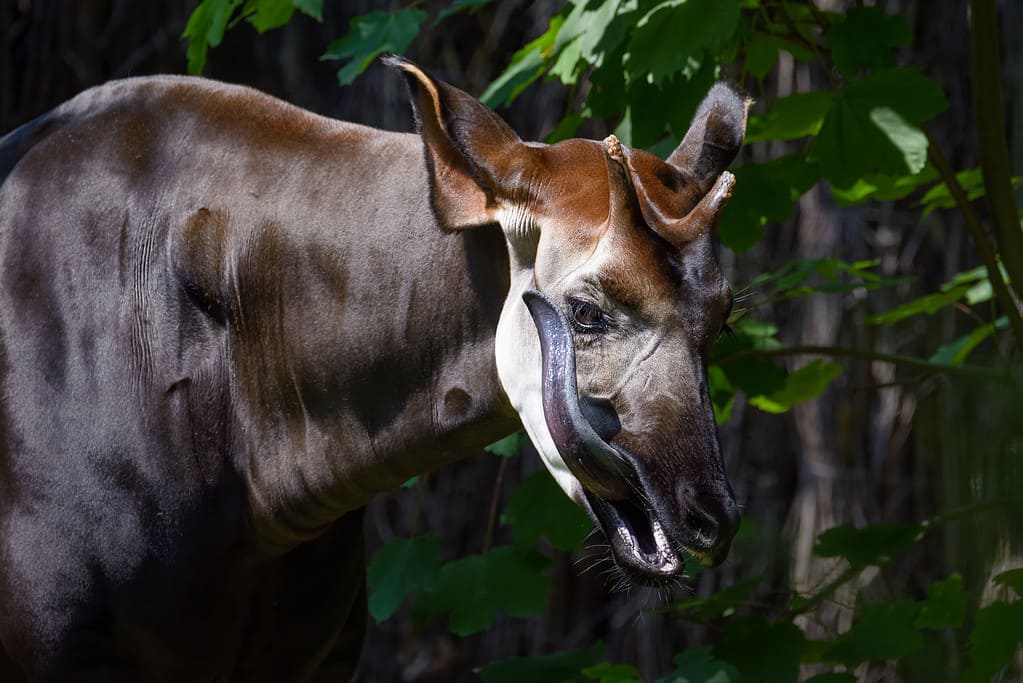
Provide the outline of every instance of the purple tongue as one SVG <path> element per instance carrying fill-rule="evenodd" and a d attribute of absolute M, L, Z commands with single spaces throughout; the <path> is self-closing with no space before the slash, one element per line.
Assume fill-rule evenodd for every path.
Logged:
<path fill-rule="evenodd" d="M 533 319 L 539 335 L 542 357 L 542 399 L 546 423 L 557 448 L 567 467 L 585 489 L 605 500 L 616 501 L 630 498 L 629 473 L 632 469 L 616 450 L 599 437 L 580 409 L 577 387 L 574 348 L 568 320 L 556 305 L 540 292 L 528 289 L 523 295 L 523 299 Z"/>

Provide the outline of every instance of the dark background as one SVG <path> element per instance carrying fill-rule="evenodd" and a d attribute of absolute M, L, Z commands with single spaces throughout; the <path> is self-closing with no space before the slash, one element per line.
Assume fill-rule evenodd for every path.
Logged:
<path fill-rule="evenodd" d="M 1023 453 L 1013 451 L 1023 413 L 981 386 L 922 376 L 881 363 L 852 361 L 822 399 L 776 417 L 739 404 L 721 432 L 728 470 L 750 525 L 723 568 L 702 573 L 691 587 L 700 594 L 762 572 L 780 593 L 764 592 L 763 601 L 776 600 L 787 585 L 808 589 L 826 582 L 833 565 L 809 553 L 816 534 L 840 522 L 917 521 L 970 500 L 1018 493 Z M 866 316 L 936 288 L 954 274 L 979 264 L 957 215 L 939 211 L 923 219 L 910 200 L 846 209 L 835 207 L 826 189 L 818 186 L 801 200 L 794 220 L 767 228 L 766 236 L 749 254 L 722 253 L 722 262 L 737 291 L 759 273 L 795 258 L 834 256 L 847 260 L 878 259 L 883 276 L 914 275 L 914 282 L 888 291 L 797 299 L 760 309 L 754 314 L 779 326 L 781 339 L 790 344 L 837 345 L 928 357 L 939 339 L 952 339 L 970 330 L 967 316 L 952 310 L 893 329 L 865 325 Z M 644 590 L 612 594 L 598 570 L 581 574 L 594 560 L 556 555 L 552 599 L 546 616 L 528 620 L 502 619 L 487 633 L 459 640 L 433 621 L 416 630 L 407 611 L 369 630 L 361 681 L 470 681 L 473 667 L 507 655 L 544 653 L 605 640 L 612 660 L 633 662 L 651 679 L 669 670 L 672 654 L 714 635 L 644 609 L 660 604 L 661 597 Z M 0 133 L 6 132 L 88 87 L 114 78 L 185 71 L 185 44 L 179 39 L 195 0 L 0 0 Z M 327 43 L 345 33 L 350 18 L 388 3 L 327 1 L 323 25 L 298 14 L 286 28 L 260 36 L 246 23 L 228 32 L 222 45 L 210 51 L 206 76 L 253 86 L 320 113 L 389 129 L 410 130 L 412 124 L 402 80 L 377 64 L 345 89 L 336 84 L 337 63 L 318 61 Z M 415 527 L 443 538 L 445 559 L 482 551 L 487 517 L 495 495 L 500 506 L 519 479 L 541 466 L 529 452 L 509 461 L 498 478 L 499 458 L 483 453 L 430 476 L 422 486 L 381 496 L 367 514 L 369 551 Z M 425 29 L 406 54 L 436 75 L 476 95 L 503 70 L 515 50 L 544 31 L 559 3 L 503 0 L 474 15 L 450 18 L 439 31 Z M 878 3 L 905 15 L 914 29 L 914 42 L 899 57 L 941 82 L 951 107 L 929 126 L 958 170 L 977 165 L 971 123 L 968 34 L 965 1 L 919 1 Z M 982 516 L 953 524 L 899 561 L 895 577 L 865 573 L 854 590 L 916 597 L 925 583 L 958 570 L 974 588 L 1013 555 L 999 522 Z M 1023 27 L 1023 2 L 1002 2 L 1005 87 L 1014 169 L 1023 169 L 1023 44 L 1012 27 Z M 504 115 L 525 139 L 542 139 L 567 110 L 567 90 L 555 82 L 531 86 Z M 824 74 L 784 57 L 763 85 L 741 84 L 761 102 L 820 85 Z M 808 636 L 848 623 L 852 612 L 839 599 L 806 616 Z M 744 159 L 763 161 L 786 152 L 785 144 L 754 145 L 742 152 Z M 580 131 L 588 137 L 602 138 L 613 126 L 597 121 Z M 440 5 L 424 3 L 432 18 Z M 843 7 L 843 3 L 818 2 L 820 7 Z M 927 662 L 907 664 L 925 672 Z"/>

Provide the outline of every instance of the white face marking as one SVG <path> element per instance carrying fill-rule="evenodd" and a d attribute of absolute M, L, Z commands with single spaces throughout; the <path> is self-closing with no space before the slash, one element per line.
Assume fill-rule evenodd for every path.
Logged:
<path fill-rule="evenodd" d="M 495 352 L 499 380 L 513 407 L 519 415 L 525 430 L 555 480 L 568 496 L 584 509 L 588 508 L 582 485 L 569 470 L 557 449 L 546 422 L 542 400 L 542 358 L 537 330 L 522 297 L 523 292 L 536 286 L 532 268 L 538 259 L 535 255 L 538 242 L 534 231 L 529 237 L 520 225 L 525 216 L 513 210 L 502 214 L 501 224 L 509 244 L 511 267 L 511 283 L 498 325 Z M 571 270 L 567 275 L 573 278 L 585 276 L 587 271 L 608 259 L 608 240 L 602 239 L 580 268 Z M 528 258 L 523 258 L 523 252 L 532 252 Z"/>
<path fill-rule="evenodd" d="M 559 453 L 548 428 L 544 414 L 541 389 L 542 363 L 539 339 L 521 294 L 532 285 L 532 273 L 527 271 L 519 277 L 513 272 L 512 285 L 498 324 L 495 353 L 499 379 L 512 405 L 519 415 L 525 430 L 554 479 L 570 498 L 580 505 L 585 504 L 582 486 L 570 471 Z"/>

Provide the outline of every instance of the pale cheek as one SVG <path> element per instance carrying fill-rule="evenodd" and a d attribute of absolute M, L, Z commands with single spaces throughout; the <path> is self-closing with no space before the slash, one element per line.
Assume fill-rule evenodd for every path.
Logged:
<path fill-rule="evenodd" d="M 541 385 L 541 356 L 538 337 L 528 314 L 516 315 L 517 307 L 507 306 L 499 322 L 495 351 L 499 378 L 513 408 L 517 411 L 528 436 L 555 480 L 570 498 L 580 505 L 584 504 L 583 488 L 568 469 L 559 453 L 547 426 L 543 411 Z"/>

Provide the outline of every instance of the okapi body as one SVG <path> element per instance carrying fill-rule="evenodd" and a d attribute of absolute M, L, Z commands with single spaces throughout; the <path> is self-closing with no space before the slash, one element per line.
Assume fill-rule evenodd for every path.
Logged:
<path fill-rule="evenodd" d="M 613 559 L 633 580 L 666 582 L 682 572 L 681 548 L 712 564 L 723 558 L 738 520 L 721 461 L 706 384 L 705 358 L 727 315 L 731 297 L 714 259 L 711 230 L 734 182 L 724 169 L 740 146 L 746 103 L 722 85 L 710 92 L 684 142 L 667 162 L 616 143 L 573 140 L 551 146 L 523 143 L 502 120 L 465 93 L 432 79 L 408 61 L 390 60 L 409 82 L 421 133 L 391 133 L 320 117 L 246 88 L 186 77 L 139 77 L 94 88 L 0 139 L 0 671 L 3 681 L 269 681 L 345 680 L 357 662 L 366 615 L 361 509 L 375 494 L 472 451 L 523 425 L 559 484 L 610 537 Z"/>

